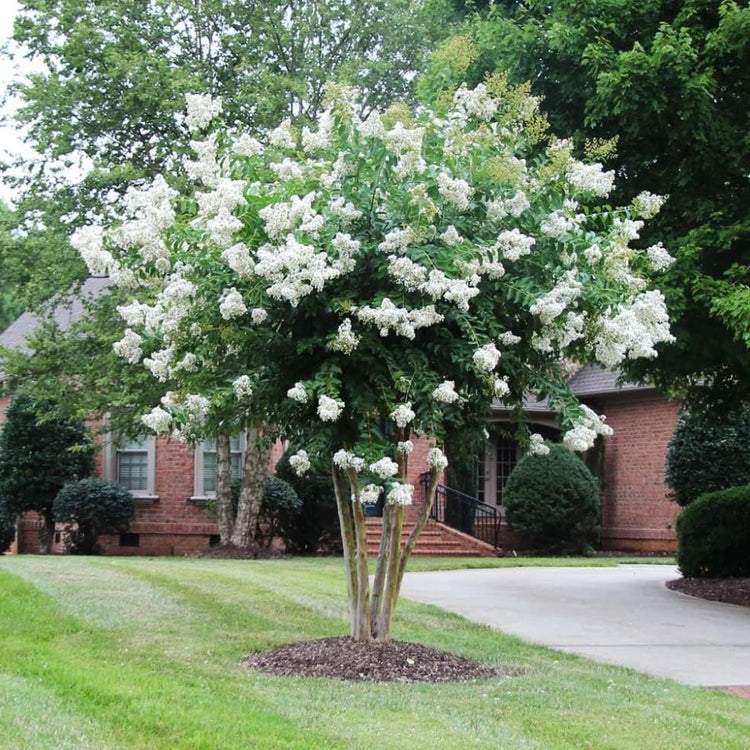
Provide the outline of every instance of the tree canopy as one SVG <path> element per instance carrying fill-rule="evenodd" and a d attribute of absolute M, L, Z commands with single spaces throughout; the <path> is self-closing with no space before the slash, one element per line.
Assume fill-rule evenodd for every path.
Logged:
<path fill-rule="evenodd" d="M 688 382 L 747 389 L 750 354 L 749 188 L 747 174 L 750 152 L 748 105 L 750 90 L 750 8 L 730 0 L 643 1 L 599 0 L 592 2 L 526 0 L 496 3 L 481 13 L 470 12 L 461 30 L 437 52 L 420 88 L 428 98 L 462 81 L 475 84 L 494 71 L 505 71 L 513 82 L 531 81 L 531 91 L 541 97 L 553 131 L 572 136 L 579 150 L 606 160 L 621 176 L 616 199 L 627 200 L 645 188 L 669 197 L 662 211 L 643 236 L 646 243 L 657 237 L 677 256 L 677 262 L 661 285 L 667 297 L 676 341 L 660 347 L 660 358 L 628 368 L 634 376 L 648 375 L 664 386 Z"/>

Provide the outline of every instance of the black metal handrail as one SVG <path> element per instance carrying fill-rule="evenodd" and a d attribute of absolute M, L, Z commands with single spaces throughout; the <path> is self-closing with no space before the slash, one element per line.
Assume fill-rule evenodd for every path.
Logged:
<path fill-rule="evenodd" d="M 442 484 L 437 484 L 435 499 L 429 517 L 437 521 L 499 548 L 499 535 L 502 516 L 498 508 L 489 505 L 468 494 Z M 423 500 L 425 499 L 429 483 L 429 472 L 420 476 Z"/>

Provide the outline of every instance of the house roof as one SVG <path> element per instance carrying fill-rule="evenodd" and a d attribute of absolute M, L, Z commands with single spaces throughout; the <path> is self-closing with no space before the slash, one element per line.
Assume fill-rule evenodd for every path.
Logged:
<path fill-rule="evenodd" d="M 653 386 L 633 383 L 621 380 L 623 374 L 619 371 L 613 371 L 593 366 L 585 366 L 580 369 L 571 377 L 570 384 L 573 391 L 577 396 L 582 397 L 627 392 L 653 390 Z"/>
<path fill-rule="evenodd" d="M 80 319 L 84 310 L 84 302 L 99 297 L 112 283 L 108 277 L 89 277 L 81 286 L 79 293 L 70 295 L 60 300 L 51 312 L 52 318 L 62 332 L 67 331 L 73 323 Z M 29 312 L 25 312 L 0 334 L 0 345 L 10 349 L 25 350 L 27 341 L 40 325 L 40 319 L 38 315 Z M 0 382 L 5 378 L 0 370 Z"/>

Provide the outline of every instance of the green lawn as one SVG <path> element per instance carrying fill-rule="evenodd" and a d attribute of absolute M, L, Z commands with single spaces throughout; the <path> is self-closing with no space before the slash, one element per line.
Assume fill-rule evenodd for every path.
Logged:
<path fill-rule="evenodd" d="M 468 684 L 419 685 L 358 683 L 273 677 L 249 671 L 238 663 L 244 654 L 291 641 L 346 633 L 341 561 L 304 559 L 259 562 L 176 559 L 6 556 L 0 559 L 0 747 L 5 748 L 299 748 L 597 748 L 746 748 L 750 739 L 750 703 L 720 692 L 692 688 L 529 645 L 428 606 L 400 602 L 394 636 L 450 650 L 500 668 L 511 676 Z"/>

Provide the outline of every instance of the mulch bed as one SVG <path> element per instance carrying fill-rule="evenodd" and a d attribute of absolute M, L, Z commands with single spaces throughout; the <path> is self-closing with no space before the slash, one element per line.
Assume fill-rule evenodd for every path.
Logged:
<path fill-rule="evenodd" d="M 290 644 L 274 650 L 253 654 L 242 659 L 242 663 L 257 670 L 277 675 L 301 677 L 323 677 L 359 681 L 386 682 L 432 682 L 465 681 L 502 677 L 497 671 L 453 654 L 414 643 L 397 641 L 361 643 L 348 637 L 335 637 Z"/>
<path fill-rule="evenodd" d="M 695 578 L 682 578 L 665 583 L 668 588 L 688 595 L 704 599 L 743 606 L 750 607 L 750 578 L 699 579 Z"/>

